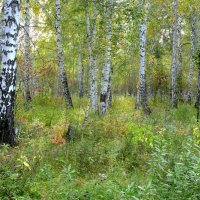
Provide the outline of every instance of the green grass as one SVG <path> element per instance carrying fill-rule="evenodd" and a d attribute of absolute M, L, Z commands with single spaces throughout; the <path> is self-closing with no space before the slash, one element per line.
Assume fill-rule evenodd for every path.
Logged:
<path fill-rule="evenodd" d="M 83 127 L 84 114 L 87 103 L 86 99 L 80 100 L 75 98 L 74 103 L 76 107 L 72 110 L 66 110 L 65 105 L 61 99 L 53 99 L 49 97 L 37 96 L 33 101 L 30 107 L 25 106 L 22 100 L 18 98 L 16 110 L 16 124 L 20 129 L 19 145 L 14 148 L 10 148 L 6 145 L 3 145 L 0 150 L 0 199 L 26 199 L 81 199 L 85 200 L 89 199 L 93 200 L 130 199 L 181 199 L 189 199 L 194 200 L 199 198 L 200 173 L 199 144 L 200 131 L 195 119 L 195 110 L 190 106 L 184 104 L 180 105 L 178 110 L 170 110 L 168 120 L 165 122 L 165 109 L 158 103 L 155 105 L 151 103 L 153 113 L 149 116 L 144 115 L 140 110 L 134 110 L 134 99 L 119 97 L 114 100 L 113 105 L 106 116 L 95 115 L 90 114 L 87 124 Z M 54 143 L 53 137 L 60 141 L 60 137 L 62 137 L 70 121 L 73 128 L 75 137 L 74 141 L 67 141 L 64 145 L 62 142 Z M 189 190 L 185 189 L 187 186 Z"/>

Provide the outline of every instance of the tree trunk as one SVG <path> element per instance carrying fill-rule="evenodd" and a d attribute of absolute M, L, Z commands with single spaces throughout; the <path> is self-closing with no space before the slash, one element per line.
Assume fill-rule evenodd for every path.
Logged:
<path fill-rule="evenodd" d="M 96 65 L 96 55 L 94 54 L 94 50 L 96 42 L 96 29 L 97 13 L 96 4 L 94 1 L 94 8 L 93 6 L 94 12 L 94 17 L 93 15 L 94 21 L 92 29 L 92 34 L 91 32 L 90 17 L 88 7 L 86 9 L 86 17 L 87 33 L 89 58 L 89 65 L 88 65 L 90 76 L 90 96 L 91 100 L 92 108 L 93 113 L 96 113 L 98 110 L 98 102 L 97 87 L 96 72 L 97 74 Z"/>
<path fill-rule="evenodd" d="M 3 15 L 2 14 L 4 13 L 3 8 L 4 10 L 4 6 L 5 0 L 3 2 L 2 8 L 2 12 L 0 16 L 0 63 L 1 63 L 2 63 L 2 56 L 3 50 L 2 52 L 3 48 L 3 43 L 5 36 L 5 24 L 3 19 Z M 1 64 L 0 64 L 0 71 L 1 69 Z"/>
<path fill-rule="evenodd" d="M 84 126 L 87 122 L 89 114 L 90 102 L 91 98 L 90 97 L 90 93 L 88 99 L 88 104 L 86 110 L 85 111 L 85 115 L 83 124 Z"/>
<path fill-rule="evenodd" d="M 104 69 L 104 73 L 102 81 L 101 91 L 100 100 L 100 112 L 101 114 L 105 114 L 107 111 L 108 107 L 108 103 L 109 95 L 108 96 L 109 88 L 109 81 L 111 74 L 111 46 L 112 28 L 112 20 L 113 4 L 113 0 L 110 0 L 109 3 L 108 11 L 108 15 L 106 33 L 106 45 L 107 43 L 106 50 L 106 60 Z"/>
<path fill-rule="evenodd" d="M 25 52 L 24 69 L 24 81 L 25 99 L 26 103 L 29 103 L 31 100 L 31 94 L 30 87 L 31 83 L 30 79 L 31 71 L 31 59 L 30 42 L 30 15 L 29 0 L 26 0 L 25 5 L 25 18 L 24 35 L 24 44 Z"/>
<path fill-rule="evenodd" d="M 147 102 L 147 97 L 146 80 L 146 63 L 145 59 L 146 51 L 146 41 L 147 27 L 148 13 L 150 4 L 148 1 L 146 4 L 146 12 L 144 20 L 141 24 L 140 27 L 140 69 L 139 74 L 140 82 L 139 91 L 141 98 L 141 102 L 143 110 L 143 111 L 148 113 L 149 110 Z M 135 107 L 139 107 L 138 106 L 139 101 L 138 103 L 139 98 L 137 98 L 137 106 Z"/>
<path fill-rule="evenodd" d="M 107 107 L 108 109 L 112 104 L 112 76 L 110 72 L 109 82 L 108 87 L 108 94 Z"/>
<path fill-rule="evenodd" d="M 91 71 L 91 91 L 92 105 L 92 109 L 93 113 L 96 113 L 98 110 L 98 97 L 97 86 L 96 73 L 97 75 L 96 66 L 96 62 L 97 58 L 95 56 L 93 60 L 93 65 Z"/>
<path fill-rule="evenodd" d="M 190 62 L 190 66 L 189 79 L 188 83 L 189 87 L 187 97 L 187 102 L 190 103 L 191 103 L 192 97 L 192 86 L 194 71 L 194 56 L 195 48 L 196 32 L 196 17 L 194 12 L 191 22 L 191 29 L 192 27 L 191 36 L 191 47 Z"/>
<path fill-rule="evenodd" d="M 73 105 L 70 92 L 69 90 L 67 77 L 65 68 L 64 63 L 64 58 L 62 46 L 61 40 L 61 36 L 60 19 L 60 13 L 61 9 L 60 4 L 60 0 L 56 0 L 56 23 L 55 27 L 56 31 L 56 39 L 58 52 L 58 56 L 59 74 L 59 82 L 61 82 L 61 84 L 60 84 L 62 88 L 63 95 L 66 103 L 69 109 L 73 107 Z"/>
<path fill-rule="evenodd" d="M 178 20 L 177 33 L 177 47 L 178 53 L 177 72 L 178 70 L 177 75 L 178 90 L 178 94 L 179 100 L 183 101 L 183 96 L 182 75 L 182 18 L 179 14 Z"/>
<path fill-rule="evenodd" d="M 3 45 L 2 65 L 2 69 L 0 81 L 0 143 L 6 143 L 12 145 L 16 144 L 17 134 L 16 136 L 17 131 L 14 127 L 14 106 L 15 102 L 16 84 L 16 57 L 18 45 L 18 37 L 20 18 L 20 4 L 21 4 L 20 0 L 6 0 L 4 6 L 4 17 L 3 17 L 5 24 L 5 39 Z"/>
<path fill-rule="evenodd" d="M 174 0 L 174 17 L 173 34 L 173 45 L 172 49 L 173 47 L 172 56 L 172 106 L 173 108 L 177 108 L 178 105 L 177 100 L 177 17 L 178 1 L 176 0 Z"/>

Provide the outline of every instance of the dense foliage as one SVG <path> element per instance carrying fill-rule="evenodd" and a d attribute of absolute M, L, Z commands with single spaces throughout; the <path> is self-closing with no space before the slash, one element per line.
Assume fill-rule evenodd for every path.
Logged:
<path fill-rule="evenodd" d="M 0 88 L 0 200 L 37 200 L 41 199 L 46 200 L 143 200 L 200 200 L 200 49 L 200 16 L 198 11 L 200 7 L 199 0 L 61 0 L 20 0 L 0 0 L 2 9 L 0 20 L 0 59 L 1 63 Z M 17 12 L 21 13 L 20 26 L 18 26 L 19 16 Z"/>

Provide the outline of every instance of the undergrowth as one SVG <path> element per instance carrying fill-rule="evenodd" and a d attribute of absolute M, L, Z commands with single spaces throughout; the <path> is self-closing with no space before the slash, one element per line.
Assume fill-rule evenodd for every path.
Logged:
<path fill-rule="evenodd" d="M 165 116 L 165 109 L 158 105 L 152 105 L 153 111 L 152 115 L 146 116 L 139 110 L 134 110 L 134 102 L 132 98 L 127 98 L 119 97 L 115 99 L 111 108 L 106 116 L 95 116 L 90 114 L 87 124 L 83 126 L 84 115 L 87 102 L 85 99 L 81 100 L 75 99 L 75 108 L 72 110 L 65 110 L 65 106 L 61 99 L 46 98 L 39 96 L 33 100 L 32 104 L 28 107 L 19 99 L 16 109 L 16 123 L 20 133 L 18 146 L 11 148 L 7 145 L 2 145 L 0 151 L 0 199 L 4 200 L 11 199 L 21 200 L 36 199 L 69 199 L 73 200 L 77 199 L 106 200 L 117 199 L 161 200 L 165 199 L 190 200 L 195 200 L 200 199 L 200 151 L 199 147 L 200 137 L 200 129 L 195 120 L 195 109 L 187 105 L 181 105 L 178 110 L 171 110 L 166 121 Z M 74 137 L 74 141 L 68 141 L 66 137 L 66 132 L 70 122 L 73 130 Z"/>

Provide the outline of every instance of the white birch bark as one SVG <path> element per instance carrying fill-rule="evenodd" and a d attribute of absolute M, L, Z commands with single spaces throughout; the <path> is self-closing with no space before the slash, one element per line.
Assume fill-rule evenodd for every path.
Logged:
<path fill-rule="evenodd" d="M 173 44 L 172 49 L 173 47 L 172 54 L 172 106 L 173 108 L 177 108 L 178 104 L 177 103 L 177 14 L 178 4 L 178 0 L 174 0 L 174 16 L 173 33 Z"/>
<path fill-rule="evenodd" d="M 110 75 L 109 79 L 108 90 L 108 94 L 107 107 L 108 108 L 111 106 L 112 102 L 112 69 Z"/>
<path fill-rule="evenodd" d="M 31 92 L 30 88 L 31 80 L 30 82 L 31 70 L 31 59 L 30 42 L 30 9 L 29 4 L 30 6 L 29 0 L 26 0 L 25 5 L 25 18 L 24 35 L 24 46 L 25 52 L 24 69 L 24 84 L 25 96 L 25 100 L 27 103 L 31 101 Z"/>
<path fill-rule="evenodd" d="M 96 2 L 94 2 L 93 11 L 94 12 L 93 15 L 94 21 L 92 29 L 92 31 L 91 32 L 90 17 L 89 11 L 87 6 L 86 11 L 86 17 L 87 33 L 89 58 L 89 62 L 88 66 L 90 74 L 90 93 L 89 98 L 91 98 L 92 110 L 93 113 L 96 113 L 98 110 L 98 100 L 97 87 L 96 72 L 97 74 L 96 65 L 96 55 L 94 54 L 94 50 L 96 42 L 96 27 L 97 15 Z"/>
<path fill-rule="evenodd" d="M 140 26 L 140 68 L 139 72 L 140 82 L 139 90 L 141 98 L 141 102 L 143 110 L 144 111 L 146 112 L 148 107 L 147 102 L 147 97 L 146 80 L 146 51 L 147 29 L 148 14 L 149 10 L 150 3 L 147 0 L 145 11 L 145 16 L 143 21 Z M 138 108 L 139 98 L 139 97 L 137 97 L 137 106 Z"/>
<path fill-rule="evenodd" d="M 96 113 L 98 110 L 98 99 L 97 84 L 97 76 L 96 61 L 97 60 L 96 56 L 94 56 L 93 61 L 93 65 L 91 71 L 91 89 L 92 105 L 92 109 L 93 113 Z"/>
<path fill-rule="evenodd" d="M 194 56 L 195 48 L 196 32 L 195 34 L 196 30 L 195 31 L 196 27 L 196 18 L 195 13 L 194 13 L 191 20 L 191 29 L 192 27 L 191 36 L 191 45 L 190 62 L 190 69 L 189 74 L 188 89 L 189 87 L 188 91 L 187 98 L 188 103 L 191 103 L 192 97 L 192 87 L 194 72 Z"/>
<path fill-rule="evenodd" d="M 177 49 L 178 53 L 177 66 L 177 75 L 178 91 L 179 99 L 182 100 L 183 94 L 182 95 L 183 90 L 182 85 L 182 18 L 179 14 L 178 18 L 177 27 Z"/>
<path fill-rule="evenodd" d="M 3 17 L 5 25 L 5 36 L 3 44 L 2 66 L 2 70 L 0 80 L 0 143 L 6 143 L 14 145 L 16 141 L 16 132 L 14 126 L 14 106 L 15 102 L 16 82 L 16 57 L 18 46 L 18 37 L 20 18 L 20 7 L 21 3 L 20 0 L 6 0 L 4 4 L 4 15 Z"/>
<path fill-rule="evenodd" d="M 3 15 L 2 14 L 4 13 L 3 8 L 4 10 L 4 4 L 5 0 L 1 3 L 3 4 L 2 7 L 2 13 L 0 16 L 0 63 L 1 63 L 2 63 L 2 56 L 3 50 L 2 52 L 3 48 L 3 43 L 5 35 L 5 24 L 3 19 Z M 1 64 L 0 64 L 0 71 L 1 69 Z"/>
<path fill-rule="evenodd" d="M 68 82 L 65 68 L 64 63 L 64 58 L 62 46 L 61 40 L 61 36 L 60 19 L 61 21 L 60 13 L 61 9 L 60 4 L 60 0 L 56 0 L 56 23 L 55 27 L 56 31 L 56 40 L 58 52 L 58 58 L 59 72 L 61 85 L 64 98 L 68 107 L 71 108 L 73 107 L 73 105 L 70 92 L 68 86 Z"/>
<path fill-rule="evenodd" d="M 108 15 L 106 33 L 106 45 L 107 43 L 106 50 L 106 57 L 105 55 L 106 60 L 104 69 L 104 73 L 103 75 L 101 88 L 100 105 L 100 112 L 101 114 L 105 114 L 107 112 L 108 106 L 108 102 L 107 104 L 109 97 L 108 93 L 109 85 L 109 79 L 111 75 L 111 46 L 112 28 L 112 20 L 113 4 L 113 0 L 109 0 Z"/>
<path fill-rule="evenodd" d="M 88 119 L 89 113 L 90 104 L 91 98 L 88 98 L 88 103 L 87 107 L 85 111 L 85 116 L 83 124 L 84 126 L 86 124 Z"/>

